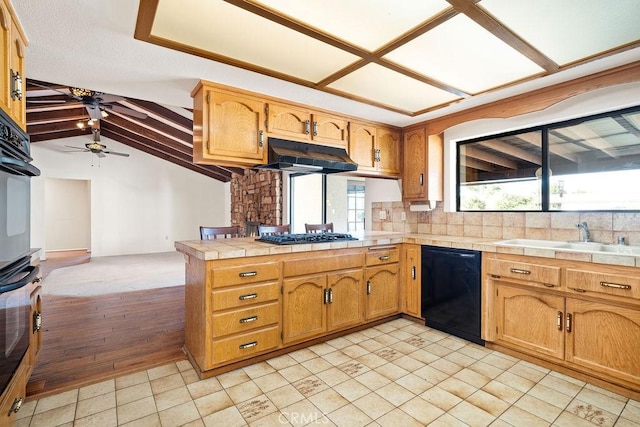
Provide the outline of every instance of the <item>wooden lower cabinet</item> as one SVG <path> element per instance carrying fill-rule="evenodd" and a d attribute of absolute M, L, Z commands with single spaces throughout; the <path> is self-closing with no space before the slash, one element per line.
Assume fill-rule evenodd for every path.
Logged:
<path fill-rule="evenodd" d="M 540 354 L 544 354 L 559 360 L 564 359 L 564 336 L 563 332 L 564 318 L 564 298 L 560 296 L 544 294 L 539 292 L 501 285 L 497 285 L 496 289 L 497 305 L 496 303 L 497 343 L 515 346 Z"/>
<path fill-rule="evenodd" d="M 26 394 L 26 386 L 28 379 L 28 371 L 26 363 L 22 363 L 18 369 L 14 374 L 14 376 L 0 403 L 0 427 L 9 427 L 13 426 L 18 413 L 25 400 Z"/>
<path fill-rule="evenodd" d="M 364 312 L 362 277 L 362 268 L 325 274 L 285 279 L 283 303 L 284 311 L 283 343 L 287 343 L 309 339 L 332 331 L 357 325 L 362 321 Z"/>
<path fill-rule="evenodd" d="M 566 336 L 566 360 L 571 363 L 593 372 L 597 372 L 636 384 L 640 386 L 640 310 L 587 301 L 571 298 L 566 298 L 566 314 L 571 316 L 570 322 L 565 326 Z"/>
<path fill-rule="evenodd" d="M 413 244 L 405 244 L 403 247 L 403 279 L 402 277 L 403 286 L 401 294 L 402 300 L 402 312 L 418 318 L 422 317 L 421 310 L 421 245 Z"/>
<path fill-rule="evenodd" d="M 483 338 L 489 342 L 549 362 L 585 376 L 604 381 L 603 386 L 611 384 L 640 394 L 640 302 L 637 298 L 640 274 L 636 268 L 567 261 L 492 254 L 485 258 L 486 277 L 483 288 L 486 318 Z M 543 264 L 548 271 L 554 271 L 553 276 L 528 274 L 522 279 L 508 276 L 512 268 L 534 272 Z M 517 266 L 506 269 L 502 275 L 491 266 L 490 258 L 503 258 L 504 263 Z"/>
<path fill-rule="evenodd" d="M 367 267 L 365 271 L 366 279 L 366 319 L 369 320 L 387 315 L 393 314 L 399 312 L 399 270 L 397 262 L 380 266 L 372 267 Z"/>

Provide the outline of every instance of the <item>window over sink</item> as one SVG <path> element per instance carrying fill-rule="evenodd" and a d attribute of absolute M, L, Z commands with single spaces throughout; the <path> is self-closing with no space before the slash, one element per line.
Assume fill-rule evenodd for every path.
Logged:
<path fill-rule="evenodd" d="M 640 106 L 531 128 L 457 142 L 457 211 L 640 211 L 640 192 L 635 190 L 635 183 L 640 182 Z"/>

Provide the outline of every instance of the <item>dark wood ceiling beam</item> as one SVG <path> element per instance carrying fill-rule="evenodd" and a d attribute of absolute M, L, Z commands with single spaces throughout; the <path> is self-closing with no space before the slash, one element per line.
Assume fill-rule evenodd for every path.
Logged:
<path fill-rule="evenodd" d="M 58 139 L 75 137 L 85 135 L 89 136 L 91 132 L 87 129 L 83 130 L 77 129 L 50 133 L 30 134 L 30 139 L 31 143 L 36 143 L 41 142 Z M 87 142 L 91 142 L 88 139 Z"/>
<path fill-rule="evenodd" d="M 83 130 L 77 127 L 77 121 L 59 121 L 49 123 L 34 125 L 27 124 L 27 132 L 29 135 L 33 135 L 49 133 L 54 133 L 73 130 L 76 129 L 80 134 Z"/>
<path fill-rule="evenodd" d="M 154 141 L 158 144 L 166 145 L 178 150 L 191 153 L 192 137 L 182 132 L 178 132 L 174 130 L 174 134 L 185 143 L 190 144 L 190 147 L 160 133 L 146 127 L 142 126 L 135 121 L 133 121 L 138 119 L 130 119 L 114 114 L 109 114 L 109 116 L 101 121 L 104 123 L 110 123 L 128 130 L 132 133 Z M 154 125 L 160 123 L 150 118 L 145 119 L 145 121 L 150 120 L 149 124 L 154 123 Z"/>
<path fill-rule="evenodd" d="M 41 111 L 34 112 L 27 109 L 27 122 L 31 125 L 36 125 L 53 122 L 64 121 L 73 121 L 88 120 L 89 117 L 85 108 L 76 108 L 78 109 Z"/>
<path fill-rule="evenodd" d="M 188 131 L 193 132 L 193 120 L 181 115 L 170 109 L 158 104 L 148 101 L 133 99 L 127 99 L 126 102 L 137 106 L 145 110 L 161 117 L 184 128 Z"/>
<path fill-rule="evenodd" d="M 112 117 L 114 121 L 123 120 L 130 123 L 134 126 L 138 126 L 142 129 L 147 129 L 170 139 L 176 140 L 176 142 L 186 144 L 191 147 L 193 143 L 193 135 L 184 131 L 183 128 L 177 128 L 163 122 L 155 119 L 150 116 L 144 119 L 136 118 L 120 112 L 110 111 L 108 117 L 102 120 L 107 120 Z"/>
<path fill-rule="evenodd" d="M 103 123 L 101 130 L 101 134 L 106 137 L 159 158 L 163 159 L 223 182 L 228 182 L 231 178 L 231 172 L 214 167 L 204 167 L 193 163 L 192 157 L 189 156 L 165 146 L 159 146 L 153 141 L 146 138 L 142 138 L 138 135 L 133 135 L 122 129 L 108 123 Z"/>
<path fill-rule="evenodd" d="M 560 70 L 560 66 L 550 58 L 538 50 L 515 33 L 503 25 L 485 10 L 478 6 L 474 0 L 446 0 L 460 12 L 464 14 L 495 36 L 541 67 L 548 73 L 555 73 Z"/>

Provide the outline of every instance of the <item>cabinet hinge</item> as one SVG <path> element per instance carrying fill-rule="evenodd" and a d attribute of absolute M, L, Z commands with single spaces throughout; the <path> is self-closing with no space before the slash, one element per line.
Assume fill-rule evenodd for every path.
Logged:
<path fill-rule="evenodd" d="M 280 336 L 282 341 L 284 339 L 284 335 L 282 331 L 281 330 Z"/>
<path fill-rule="evenodd" d="M 283 296 L 284 293 L 283 286 L 281 286 L 281 293 Z"/>
<path fill-rule="evenodd" d="M 206 103 L 209 104 L 210 102 L 210 96 L 208 93 L 206 96 Z"/>
<path fill-rule="evenodd" d="M 496 334 L 498 334 L 498 326 L 496 326 Z"/>
<path fill-rule="evenodd" d="M 497 288 L 496 290 L 496 296 L 500 295 L 499 294 L 499 290 Z"/>
<path fill-rule="evenodd" d="M 210 147 L 209 139 L 208 141 L 207 139 L 206 146 L 207 151 L 209 151 Z"/>

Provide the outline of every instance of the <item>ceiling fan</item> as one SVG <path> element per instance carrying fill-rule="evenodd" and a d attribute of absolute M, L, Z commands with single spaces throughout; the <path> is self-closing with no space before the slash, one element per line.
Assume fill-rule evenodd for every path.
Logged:
<path fill-rule="evenodd" d="M 127 99 L 120 96 L 108 94 L 88 89 L 73 87 L 68 87 L 68 92 L 56 89 L 44 84 L 29 80 L 27 85 L 32 85 L 60 93 L 68 97 L 71 102 L 81 102 L 87 111 L 91 120 L 99 120 L 108 117 L 108 111 L 112 111 L 140 119 L 147 119 L 147 114 L 132 109 L 116 103 Z M 29 100 L 29 93 L 27 90 L 27 102 L 35 104 L 38 103 L 42 104 L 65 103 L 68 101 L 58 99 L 54 100 Z"/>
<path fill-rule="evenodd" d="M 72 148 L 76 150 L 76 152 L 90 152 L 96 154 L 99 158 L 106 157 L 106 154 L 116 155 L 118 156 L 129 157 L 129 154 L 123 153 L 107 150 L 107 146 L 100 143 L 100 129 L 92 129 L 93 135 L 93 142 L 85 144 L 85 148 L 65 145 L 65 147 Z"/>

